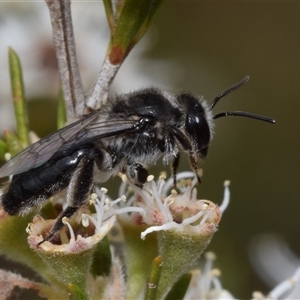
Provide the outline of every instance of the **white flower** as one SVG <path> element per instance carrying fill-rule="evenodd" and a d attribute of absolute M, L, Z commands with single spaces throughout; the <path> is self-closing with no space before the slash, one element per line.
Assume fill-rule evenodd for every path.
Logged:
<path fill-rule="evenodd" d="M 165 182 L 165 175 L 160 176 L 157 182 L 154 181 L 152 175 L 149 176 L 147 181 L 142 189 L 129 182 L 130 187 L 136 194 L 136 205 L 144 209 L 142 216 L 144 222 L 151 226 L 141 233 L 142 240 L 151 232 L 164 230 L 189 231 L 192 233 L 200 232 L 206 223 L 217 225 L 221 217 L 221 212 L 216 204 L 208 200 L 197 200 L 197 192 L 194 187 L 198 180 L 193 172 L 184 172 L 177 175 L 178 181 L 178 187 L 182 193 L 177 194 L 176 190 L 171 190 L 171 192 L 167 197 L 167 192 L 173 184 L 172 178 Z M 225 189 L 223 211 L 226 207 L 229 200 L 229 191 L 228 187 L 229 183 L 227 181 Z M 124 184 L 120 190 L 123 194 L 125 191 Z M 193 177 L 193 180 L 187 179 Z M 129 200 L 132 202 L 133 198 Z"/>
<path fill-rule="evenodd" d="M 121 201 L 125 201 L 126 197 L 124 196 L 112 201 L 106 196 L 107 189 L 103 188 L 98 188 L 96 193 L 91 194 L 90 202 L 94 207 L 96 212 L 93 214 L 78 212 L 82 214 L 80 220 L 84 227 L 89 227 L 91 222 L 95 231 L 92 235 L 90 230 L 87 230 L 86 236 L 84 237 L 80 234 L 76 234 L 68 219 L 64 218 L 62 221 L 69 228 L 70 238 L 68 243 L 63 243 L 60 245 L 55 245 L 48 241 L 46 241 L 40 244 L 43 240 L 41 233 L 45 227 L 53 226 L 53 220 L 44 221 L 40 216 L 36 216 L 33 222 L 28 226 L 26 230 L 29 234 L 29 241 L 33 248 L 38 246 L 47 251 L 66 252 L 73 252 L 79 249 L 80 250 L 90 248 L 96 244 L 104 238 L 115 224 L 117 214 L 132 212 L 139 212 L 143 209 L 136 207 L 129 207 L 122 209 L 113 207 Z"/>
<path fill-rule="evenodd" d="M 264 234 L 255 238 L 252 243 L 249 251 L 252 264 L 257 273 L 268 285 L 273 287 L 273 288 L 266 297 L 262 293 L 258 292 L 253 293 L 253 299 L 300 299 L 300 258 L 294 253 L 292 251 L 284 240 L 284 239 L 274 234 Z"/>
<path fill-rule="evenodd" d="M 291 277 L 285 280 L 280 283 L 274 288 L 271 290 L 267 296 L 265 296 L 260 292 L 254 292 L 253 295 L 253 300 L 266 300 L 264 299 L 279 300 L 300 299 L 300 266 L 299 266 Z"/>
<path fill-rule="evenodd" d="M 228 291 L 223 289 L 219 278 L 221 274 L 220 270 L 213 268 L 213 262 L 216 258 L 215 254 L 211 252 L 207 252 L 205 255 L 205 264 L 201 270 L 192 270 L 192 276 L 191 281 L 186 294 L 184 298 L 186 300 L 199 300 L 197 299 L 207 300 L 211 299 L 212 300 L 231 299 L 235 299 Z"/>
<path fill-rule="evenodd" d="M 122 208 L 118 208 L 117 204 L 121 202 L 125 202 L 127 198 L 123 195 L 115 200 L 110 200 L 106 195 L 108 189 L 102 188 L 97 188 L 97 193 L 93 193 L 91 196 L 91 204 L 95 206 L 96 213 L 92 215 L 88 214 L 82 214 L 82 223 L 86 228 L 89 224 L 89 220 L 94 224 L 95 228 L 95 233 L 98 234 L 102 231 L 102 227 L 105 222 L 111 218 L 116 216 L 116 215 L 129 213 L 136 212 L 143 212 L 143 209 L 138 207 L 133 207 L 129 206 Z"/>

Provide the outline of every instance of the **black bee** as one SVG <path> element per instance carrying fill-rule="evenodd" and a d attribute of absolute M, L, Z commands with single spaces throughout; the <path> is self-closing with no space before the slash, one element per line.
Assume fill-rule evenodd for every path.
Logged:
<path fill-rule="evenodd" d="M 245 112 L 236 111 L 232 112 L 223 112 L 216 115 L 212 115 L 212 109 L 220 99 L 247 82 L 249 77 L 245 79 L 217 96 L 210 105 L 204 100 L 189 93 L 174 95 L 152 88 L 145 89 L 132 93 L 122 95 L 108 101 L 106 106 L 59 130 L 38 141 L 22 151 L 5 164 L 0 170 L 0 178 L 13 175 L 11 182 L 1 193 L 1 202 L 4 210 L 11 215 L 27 212 L 30 208 L 39 204 L 63 189 L 67 188 L 66 199 L 68 206 L 59 216 L 55 224 L 44 240 L 50 240 L 63 226 L 62 217 L 70 217 L 83 205 L 87 204 L 93 185 L 93 181 L 104 182 L 119 172 L 123 172 L 133 182 L 141 188 L 147 179 L 148 173 L 144 166 L 153 165 L 161 156 L 165 164 L 171 163 L 174 176 L 174 185 L 176 185 L 176 171 L 178 166 L 180 149 L 188 155 L 191 166 L 196 173 L 199 182 L 201 182 L 198 170 L 198 165 L 207 154 L 208 148 L 213 135 L 214 120 L 220 117 L 229 116 L 243 116 L 274 123 L 273 119 Z"/>

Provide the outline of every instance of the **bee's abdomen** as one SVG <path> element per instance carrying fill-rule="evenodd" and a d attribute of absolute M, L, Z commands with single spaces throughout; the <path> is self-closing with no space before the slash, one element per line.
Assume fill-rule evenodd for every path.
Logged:
<path fill-rule="evenodd" d="M 85 148 L 76 149 L 67 155 L 63 153 L 52 158 L 42 165 L 36 168 L 34 168 L 22 173 L 14 175 L 7 191 L 1 196 L 1 203 L 5 211 L 12 215 L 13 215 L 26 210 L 40 203 L 58 192 L 68 186 L 73 173 L 81 160 L 85 155 L 91 151 L 90 147 Z"/>

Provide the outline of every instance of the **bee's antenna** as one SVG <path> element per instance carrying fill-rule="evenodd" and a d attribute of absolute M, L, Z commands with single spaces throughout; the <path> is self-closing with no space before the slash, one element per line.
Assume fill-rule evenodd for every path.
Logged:
<path fill-rule="evenodd" d="M 275 120 L 271 118 L 264 116 L 251 113 L 247 112 L 239 111 L 234 111 L 232 112 L 223 112 L 219 113 L 214 116 L 213 115 L 213 119 L 216 119 L 221 117 L 232 116 L 239 116 L 251 118 L 259 120 L 266 122 L 273 123 L 275 123 Z"/>
<path fill-rule="evenodd" d="M 239 111 L 234 111 L 232 112 L 223 112 L 219 113 L 212 117 L 215 119 L 222 117 L 231 116 L 239 116 L 251 118 L 271 123 L 275 123 L 275 120 L 271 118 L 247 112 Z M 246 76 L 243 80 L 224 91 L 217 96 L 212 102 L 209 107 L 210 112 L 211 111 L 221 98 L 225 97 L 226 95 L 235 90 L 241 87 L 249 81 L 249 76 Z"/>
<path fill-rule="evenodd" d="M 245 84 L 249 81 L 249 76 L 246 76 L 243 80 L 229 88 L 221 93 L 217 96 L 216 96 L 212 102 L 209 107 L 210 112 L 211 111 L 220 99 L 224 97 L 231 92 L 239 88 Z"/>

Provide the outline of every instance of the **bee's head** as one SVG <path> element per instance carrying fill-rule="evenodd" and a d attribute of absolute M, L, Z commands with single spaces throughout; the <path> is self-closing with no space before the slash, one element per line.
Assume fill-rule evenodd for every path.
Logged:
<path fill-rule="evenodd" d="M 240 116 L 252 118 L 271 123 L 276 122 L 273 119 L 263 116 L 246 112 L 239 111 L 227 112 L 222 112 L 215 115 L 212 114 L 212 110 L 219 100 L 228 94 L 244 85 L 249 79 L 248 75 L 240 82 L 221 93 L 214 99 L 209 106 L 202 98 L 199 98 L 187 93 L 183 93 L 177 96 L 177 101 L 183 112 L 185 117 L 184 124 L 184 128 L 178 129 L 177 127 L 174 131 L 175 136 L 185 151 L 188 152 L 190 158 L 190 162 L 193 168 L 198 172 L 197 166 L 199 161 L 204 158 L 207 154 L 208 147 L 213 135 L 214 124 L 214 120 L 221 117 L 230 116 Z M 198 177 L 199 181 L 200 177 Z"/>

